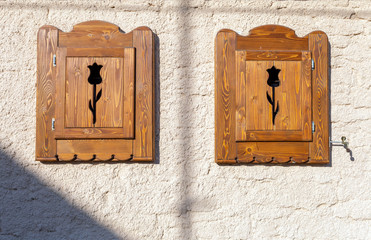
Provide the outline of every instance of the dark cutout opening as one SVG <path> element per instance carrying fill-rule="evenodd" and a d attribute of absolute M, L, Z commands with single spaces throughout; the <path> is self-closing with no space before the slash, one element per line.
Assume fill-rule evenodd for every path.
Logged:
<path fill-rule="evenodd" d="M 102 78 L 100 75 L 100 71 L 103 66 L 102 65 L 98 65 L 96 62 L 92 65 L 87 66 L 90 70 L 90 74 L 88 78 L 88 82 L 92 85 L 93 85 L 93 99 L 91 100 L 89 100 L 89 108 L 93 115 L 93 124 L 97 123 L 96 122 L 96 104 L 101 97 L 102 93 L 102 88 L 96 95 L 96 87 L 97 85 L 102 83 Z"/>
<path fill-rule="evenodd" d="M 275 123 L 275 118 L 279 110 L 279 103 L 277 100 L 277 108 L 275 105 L 275 88 L 279 86 L 280 85 L 280 81 L 278 77 L 278 75 L 281 70 L 282 69 L 278 69 L 274 66 L 270 67 L 272 68 L 265 70 L 268 72 L 269 76 L 267 82 L 267 83 L 272 89 L 272 98 L 269 94 L 267 90 L 266 94 L 268 101 L 272 106 L 272 118 L 273 126 Z"/>

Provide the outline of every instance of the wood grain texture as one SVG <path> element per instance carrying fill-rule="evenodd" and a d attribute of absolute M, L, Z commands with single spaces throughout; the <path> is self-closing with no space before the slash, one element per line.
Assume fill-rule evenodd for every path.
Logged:
<path fill-rule="evenodd" d="M 311 97 L 310 64 L 310 53 L 306 51 L 300 54 L 300 61 L 288 61 L 277 58 L 280 56 L 287 56 L 283 53 L 272 56 L 275 60 L 274 61 L 258 60 L 260 61 L 252 60 L 247 57 L 243 59 L 245 68 L 240 70 L 236 77 L 237 82 L 243 74 L 246 87 L 236 88 L 236 97 L 241 99 L 237 104 L 237 113 L 245 124 L 242 128 L 238 128 L 236 135 L 236 141 L 311 141 L 311 135 L 310 129 L 311 115 L 310 101 Z M 280 86 L 275 88 L 275 103 L 279 105 L 279 109 L 275 121 L 274 125 L 272 121 L 272 106 L 268 102 L 266 94 L 272 95 L 272 88 L 267 84 L 268 74 L 267 70 L 273 66 L 281 70 L 279 74 Z M 245 113 L 241 114 L 242 109 L 245 109 Z M 241 123 L 237 121 L 237 127 Z M 242 64 L 236 63 L 237 67 Z M 256 55 L 252 55 L 254 60 Z"/>
<path fill-rule="evenodd" d="M 238 142 L 237 145 L 238 158 L 238 162 L 243 163 L 290 163 L 307 163 L 308 159 L 309 151 L 308 142 L 276 142 L 273 144 L 270 142 Z"/>
<path fill-rule="evenodd" d="M 236 108 L 236 141 L 238 141 L 246 139 L 246 114 L 247 108 L 246 102 L 247 104 L 246 97 L 246 76 L 251 70 L 247 68 L 246 63 L 246 51 L 236 51 Z M 252 86 L 247 86 L 250 88 Z"/>
<path fill-rule="evenodd" d="M 112 140 L 107 139 L 103 140 L 57 140 L 58 158 L 59 161 L 73 161 L 77 160 L 86 161 L 120 161 L 131 160 L 132 140 L 110 139 Z"/>
<path fill-rule="evenodd" d="M 124 82 L 123 80 L 124 88 L 124 111 L 123 120 L 125 124 L 124 135 L 130 138 L 134 138 L 134 130 L 135 108 L 134 109 L 135 101 L 135 48 L 125 48 L 124 53 Z"/>
<path fill-rule="evenodd" d="M 56 109 L 55 114 L 56 118 L 55 125 L 55 138 L 57 138 L 59 134 L 60 135 L 64 134 L 63 129 L 64 131 L 65 125 L 65 118 L 64 114 L 65 106 L 65 92 L 66 86 L 65 82 L 66 64 L 66 59 L 67 49 L 65 48 L 57 48 L 57 52 L 56 57 L 57 55 L 56 63 L 57 61 L 58 68 L 56 68 L 56 78 L 55 82 L 56 90 Z"/>
<path fill-rule="evenodd" d="M 127 48 L 131 50 L 116 48 L 109 49 L 105 55 L 103 49 L 97 48 L 90 48 L 90 57 L 84 57 L 80 55 L 87 52 L 78 50 L 75 48 L 71 51 L 67 48 L 57 48 L 61 51 L 58 55 L 58 78 L 57 98 L 60 102 L 57 110 L 56 139 L 62 139 L 105 138 L 133 138 L 133 130 L 134 114 L 130 114 L 133 108 L 134 95 L 130 93 L 130 85 L 134 86 L 133 79 L 125 79 L 125 71 L 132 75 L 135 68 L 133 59 L 134 55 L 127 54 L 126 66 L 124 64 L 126 51 L 133 52 L 133 48 Z M 100 72 L 102 79 L 102 83 L 97 86 L 97 92 L 102 89 L 102 98 L 97 103 L 97 120 L 94 125 L 91 111 L 89 109 L 89 100 L 93 99 L 92 86 L 87 80 L 90 74 L 88 66 L 94 63 L 96 63 L 103 66 Z M 126 92 L 124 86 L 126 80 L 128 80 L 128 88 Z M 108 57 L 93 57 L 95 52 L 100 56 L 104 55 Z M 128 114 L 125 114 L 125 104 L 128 108 Z M 126 122 L 123 120 L 129 120 L 130 117 L 130 121 Z"/>
<path fill-rule="evenodd" d="M 43 159 L 54 158 L 56 154 L 56 142 L 54 138 L 54 131 L 52 131 L 52 120 L 55 116 L 55 80 L 56 71 L 53 65 L 53 56 L 56 52 L 58 40 L 58 29 L 50 26 L 45 26 L 39 29 L 37 41 L 37 75 L 36 106 L 37 104 L 36 113 L 36 147 L 35 151 L 36 155 L 36 159 Z"/>
<path fill-rule="evenodd" d="M 310 158 L 312 163 L 329 163 L 329 122 L 329 65 L 328 58 L 329 54 L 328 45 L 328 39 L 325 33 L 319 31 L 309 34 L 309 47 L 312 53 L 312 57 L 314 61 L 315 68 L 312 72 L 313 85 L 312 90 L 313 98 L 312 102 L 313 118 L 316 128 L 313 134 L 313 141 L 310 145 Z"/>
<path fill-rule="evenodd" d="M 66 86 L 65 99 L 65 128 L 86 128 L 90 127 L 101 128 L 113 128 L 124 127 L 123 121 L 124 111 L 124 81 L 123 83 L 124 73 L 123 68 L 124 62 L 123 58 L 99 57 L 67 57 L 66 62 L 66 77 L 65 82 Z M 87 80 L 90 74 L 89 65 L 93 65 L 93 62 L 103 66 L 100 72 L 102 79 L 102 83 L 98 85 L 96 92 L 102 91 L 102 97 L 97 103 L 97 116 L 96 123 L 93 125 L 93 116 L 89 108 L 89 100 L 93 99 L 93 95 L 92 91 L 93 87 Z"/>
<path fill-rule="evenodd" d="M 67 48 L 67 56 L 72 57 L 123 57 L 125 48 L 120 48 L 116 47 L 114 48 Z"/>
<path fill-rule="evenodd" d="M 302 55 L 301 83 L 303 88 L 302 101 L 302 109 L 301 107 L 302 115 L 303 119 L 301 128 L 303 133 L 303 139 L 307 141 L 312 141 L 313 139 L 312 128 L 311 124 L 312 120 L 312 86 L 311 63 L 311 54 L 309 51 L 305 51 Z"/>
<path fill-rule="evenodd" d="M 115 25 L 100 21 L 90 21 L 75 25 L 72 31 L 64 33 L 52 26 L 45 26 L 40 29 L 38 37 L 38 69 L 37 92 L 37 122 L 36 159 L 40 161 L 91 160 L 95 154 L 93 161 L 154 161 L 154 56 L 153 33 L 148 27 L 140 27 L 129 33 L 124 33 Z M 92 96 L 92 92 L 85 80 L 90 75 L 87 66 L 94 62 L 103 65 L 101 72 L 103 82 L 97 86 L 97 92 L 102 88 L 102 97 L 97 103 L 97 123 L 92 127 L 91 114 L 88 108 L 88 101 Z M 55 53 L 57 57 L 57 66 L 52 69 L 52 57 Z M 55 116 L 55 132 L 51 132 L 51 120 Z M 136 153 L 136 159 L 132 158 L 134 149 Z M 140 65 L 137 69 L 135 64 Z"/>
<path fill-rule="evenodd" d="M 271 60 L 290 61 L 301 61 L 302 59 L 302 51 L 260 51 L 246 50 L 245 53 L 245 60 L 261 60 L 259 61 L 266 60 Z"/>
<path fill-rule="evenodd" d="M 135 109 L 135 138 L 133 146 L 133 161 L 149 161 L 154 160 L 154 124 L 154 72 L 154 42 L 152 30 L 145 29 L 143 30 L 134 30 L 133 35 L 133 45 L 136 49 L 136 79 L 135 94 L 136 98 Z"/>
<path fill-rule="evenodd" d="M 215 62 L 216 100 L 215 119 L 216 125 L 215 154 L 217 163 L 225 164 L 244 163 L 300 163 L 315 164 L 328 162 L 328 69 L 328 43 L 326 35 L 322 32 L 316 31 L 302 38 L 298 37 L 292 29 L 276 25 L 267 25 L 252 29 L 248 36 L 240 36 L 231 30 L 225 29 L 219 31 L 215 43 Z M 267 83 L 268 75 L 266 70 L 274 65 L 280 70 L 279 77 L 281 85 L 275 88 L 275 96 L 280 108 L 275 120 L 275 124 L 272 123 L 272 110 L 265 94 L 273 90 Z M 235 147 L 236 158 L 231 157 L 225 158 L 226 149 L 230 150 L 230 146 Z M 233 109 L 235 119 L 231 120 L 232 132 L 228 128 L 231 119 L 229 109 Z M 312 118 L 316 126 L 316 131 L 313 136 L 311 124 Z M 311 57 L 315 63 L 315 70 L 311 71 Z M 235 74 L 229 75 L 228 67 L 234 68 Z M 234 46 L 231 56 L 226 46 Z M 227 38 L 228 34 L 236 36 L 230 42 Z M 234 134 L 233 139 L 228 137 Z"/>
<path fill-rule="evenodd" d="M 61 32 L 59 38 L 59 47 L 73 47 L 77 48 L 92 47 L 100 47 L 104 48 L 109 47 L 121 47 L 132 46 L 133 42 L 132 37 L 133 39 L 132 32 L 125 34 L 120 31 L 119 27 L 113 24 L 105 22 L 99 21 L 90 21 L 81 23 L 74 26 L 72 32 Z"/>
<path fill-rule="evenodd" d="M 215 50 L 215 86 L 216 90 L 215 101 L 215 121 L 216 125 L 215 129 L 216 141 L 215 139 L 216 162 L 222 163 L 223 162 L 235 162 L 237 156 L 235 139 L 236 139 L 235 131 L 236 129 L 235 123 L 236 119 L 236 98 L 235 94 L 236 86 L 235 76 L 236 72 L 235 60 L 236 38 L 236 33 L 229 31 L 221 31 L 216 35 Z"/>
<path fill-rule="evenodd" d="M 237 38 L 237 49 L 254 50 L 304 50 L 308 49 L 308 39 L 298 37 L 292 29 L 283 26 L 275 25 L 264 25 L 250 30 L 249 35 L 246 37 L 238 35 Z"/>

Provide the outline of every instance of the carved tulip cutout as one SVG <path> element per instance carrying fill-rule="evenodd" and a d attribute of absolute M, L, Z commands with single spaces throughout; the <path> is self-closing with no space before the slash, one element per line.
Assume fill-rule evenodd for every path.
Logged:
<path fill-rule="evenodd" d="M 93 99 L 91 100 L 89 100 L 89 108 L 93 115 L 93 124 L 97 123 L 96 122 L 96 104 L 101 97 L 102 93 L 102 88 L 96 95 L 96 87 L 97 85 L 102 83 L 102 78 L 100 75 L 100 71 L 103 66 L 96 63 L 92 64 L 94 65 L 89 65 L 88 67 L 90 70 L 90 75 L 88 78 L 88 82 L 93 85 Z"/>

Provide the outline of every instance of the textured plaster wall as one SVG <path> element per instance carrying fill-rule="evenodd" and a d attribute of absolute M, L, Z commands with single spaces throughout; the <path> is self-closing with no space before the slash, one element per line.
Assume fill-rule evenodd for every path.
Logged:
<path fill-rule="evenodd" d="M 371 83 L 370 79 L 371 49 L 371 2 L 342 0 L 324 1 L 236 1 L 209 1 L 203 0 L 185 1 L 121 1 L 94 1 L 0 0 L 0 239 L 307 239 L 371 239 Z M 143 25 L 149 26 L 157 36 L 157 57 L 158 151 L 156 164 L 44 164 L 34 161 L 36 89 L 36 39 L 38 28 L 46 24 L 54 25 L 64 31 L 70 31 L 74 24 L 93 19 L 108 21 L 118 25 L 126 32 Z M 327 33 L 331 44 L 331 110 L 332 138 L 339 139 L 343 134 L 350 139 L 351 155 L 341 147 L 333 147 L 331 165 L 318 167 L 284 166 L 219 166 L 214 163 L 214 39 L 218 29 L 229 28 L 246 35 L 251 28 L 266 24 L 280 24 L 294 29 L 299 37 L 315 30 L 322 30 Z"/>

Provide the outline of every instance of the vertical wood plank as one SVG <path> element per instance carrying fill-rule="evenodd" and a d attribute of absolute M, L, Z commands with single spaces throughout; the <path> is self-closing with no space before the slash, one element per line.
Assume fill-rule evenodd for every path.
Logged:
<path fill-rule="evenodd" d="M 236 162 L 237 155 L 236 144 L 235 124 L 236 116 L 236 98 L 235 94 L 236 88 L 235 74 L 236 68 L 235 64 L 236 34 L 235 32 L 226 30 L 227 31 L 220 31 L 217 35 L 216 39 L 215 58 L 215 64 L 216 97 L 215 102 L 216 106 L 215 108 L 216 114 L 215 118 L 216 124 L 216 162 L 222 163 L 231 162 Z"/>
<path fill-rule="evenodd" d="M 66 62 L 66 77 L 65 82 L 66 92 L 65 96 L 59 96 L 61 97 L 65 97 L 66 104 L 65 105 L 65 119 L 66 127 L 91 127 L 93 119 L 92 115 L 88 108 L 88 103 L 89 99 L 92 99 L 92 92 L 89 86 L 88 80 L 89 74 L 89 70 L 87 67 L 90 63 L 88 58 L 76 57 L 67 57 Z"/>
<path fill-rule="evenodd" d="M 54 133 L 51 128 L 52 124 L 52 120 L 55 116 L 55 85 L 54 78 L 57 70 L 53 66 L 53 56 L 56 52 L 59 30 L 50 26 L 41 27 L 38 33 L 37 46 L 37 80 L 36 103 L 37 107 L 36 116 L 36 146 L 35 153 L 37 158 L 45 160 L 49 158 L 54 159 L 56 152 L 56 141 L 54 138 Z"/>
<path fill-rule="evenodd" d="M 65 127 L 65 109 L 66 103 L 65 93 L 66 85 L 65 81 L 66 69 L 66 59 L 67 49 L 65 48 L 57 48 L 57 62 L 55 83 L 56 89 L 56 103 L 55 105 L 56 109 L 56 113 L 55 134 L 56 136 L 63 133 L 63 131 Z"/>
<path fill-rule="evenodd" d="M 303 117 L 302 126 L 304 137 L 307 140 L 312 140 L 311 122 L 312 120 L 312 95 L 311 62 L 311 56 L 310 52 L 303 52 L 302 57 L 302 78 L 301 76 L 302 81 L 303 95 L 302 93 L 303 103 Z"/>
<path fill-rule="evenodd" d="M 124 127 L 122 115 L 123 117 L 124 85 L 123 80 L 124 76 L 123 65 L 124 60 L 120 56 L 119 58 L 111 57 L 95 57 L 90 60 L 89 65 L 92 65 L 95 61 L 98 64 L 103 66 L 101 70 L 102 82 L 101 84 L 97 85 L 97 93 L 102 88 L 102 95 L 101 99 L 97 103 L 97 121 L 94 127 L 116 127 L 114 128 Z M 92 96 L 85 100 L 88 104 L 89 99 L 93 99 L 92 89 L 92 85 L 88 84 L 88 94 Z M 91 111 L 86 108 L 90 116 L 92 116 Z M 87 82 L 88 77 L 87 75 L 85 82 Z"/>
<path fill-rule="evenodd" d="M 153 63 L 154 55 L 153 34 L 151 30 L 144 29 L 142 30 L 134 30 L 133 35 L 133 45 L 136 49 L 136 79 L 135 90 L 136 94 L 135 113 L 135 138 L 133 148 L 133 161 L 148 161 L 153 160 L 154 154 L 154 118 L 154 90 L 153 67 L 154 69 Z"/>
<path fill-rule="evenodd" d="M 313 85 L 312 89 L 313 97 L 312 108 L 313 114 L 313 118 L 316 128 L 313 134 L 313 141 L 310 145 L 310 158 L 312 163 L 329 163 L 329 106 L 328 83 L 329 85 L 328 76 L 329 72 L 328 59 L 329 50 L 328 49 L 328 39 L 325 33 L 321 32 L 314 32 L 309 35 L 309 48 L 312 53 L 312 58 L 314 61 L 315 68 L 312 72 L 312 77 Z"/>
<path fill-rule="evenodd" d="M 246 59 L 246 55 L 245 51 L 236 51 L 236 106 L 236 141 L 238 141 L 246 139 L 246 116 L 245 118 L 246 112 Z"/>
<path fill-rule="evenodd" d="M 135 76 L 135 48 L 125 48 L 124 51 L 124 108 L 124 114 L 123 118 L 124 124 L 124 134 L 130 138 L 134 138 L 134 101 L 135 80 L 134 82 Z"/>

